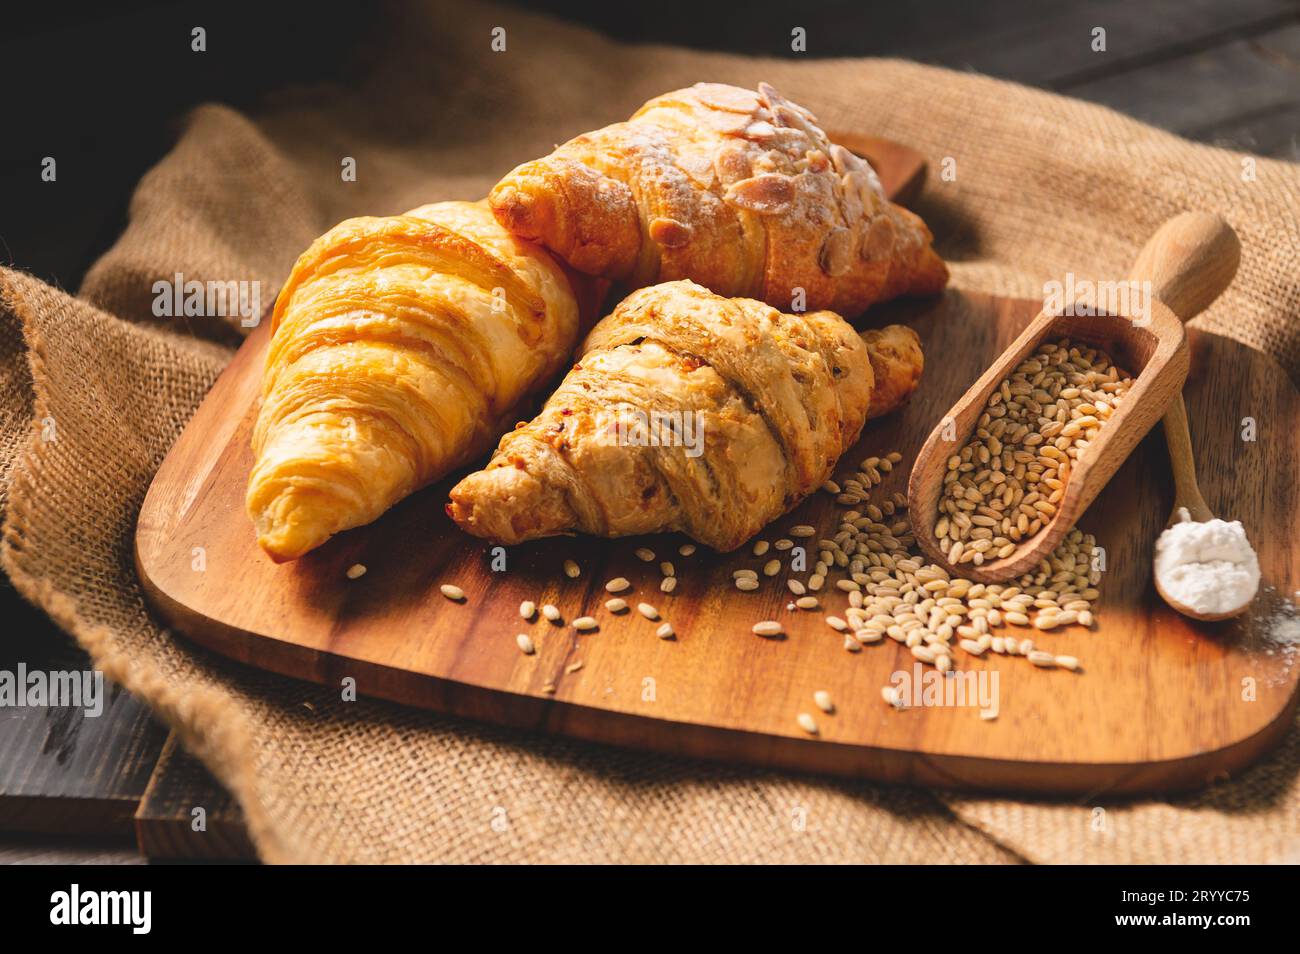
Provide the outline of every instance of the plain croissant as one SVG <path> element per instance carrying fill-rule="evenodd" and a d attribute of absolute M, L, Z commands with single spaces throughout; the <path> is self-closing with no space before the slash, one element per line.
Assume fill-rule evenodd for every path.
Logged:
<path fill-rule="evenodd" d="M 568 276 L 550 254 L 503 231 L 484 203 L 442 202 L 392 217 L 348 219 L 321 237 L 299 258 L 276 303 L 262 389 L 262 404 L 253 436 L 254 463 L 245 500 L 262 548 L 277 562 L 297 558 L 342 530 L 370 522 L 409 493 L 486 452 L 516 414 L 519 402 L 553 378 L 566 363 L 579 336 L 579 307 Z"/>
<path fill-rule="evenodd" d="M 931 235 L 920 217 L 887 201 L 872 167 L 848 150 L 831 143 L 808 111 L 786 100 L 764 83 L 755 91 L 724 85 L 702 83 L 649 100 L 631 119 L 574 138 L 545 157 L 517 167 L 492 190 L 489 200 L 498 220 L 514 233 L 540 242 L 581 272 L 611 279 L 629 289 L 677 279 L 691 279 L 722 295 L 756 298 L 786 310 L 830 309 L 853 316 L 876 302 L 908 294 L 932 294 L 944 289 L 948 270 L 931 247 Z"/>
<path fill-rule="evenodd" d="M 594 328 L 583 345 L 580 358 L 537 417 L 504 436 L 486 469 L 470 474 L 452 489 L 448 513 L 463 530 L 508 544 L 575 531 L 609 537 L 676 530 L 723 552 L 734 549 L 824 483 L 842 453 L 856 442 L 872 405 L 875 376 L 890 381 L 889 401 L 901 401 L 920 375 L 921 355 L 914 331 L 893 325 L 866 341 L 832 311 L 788 315 L 755 300 L 722 298 L 687 280 L 637 290 Z"/>

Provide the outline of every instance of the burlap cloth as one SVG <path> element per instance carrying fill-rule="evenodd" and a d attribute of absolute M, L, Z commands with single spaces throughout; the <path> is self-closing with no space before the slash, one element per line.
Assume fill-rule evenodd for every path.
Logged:
<path fill-rule="evenodd" d="M 76 299 L 16 271 L 0 271 L 0 470 L 5 496 L 3 565 L 19 590 L 78 638 L 108 675 L 154 706 L 239 799 L 262 857 L 270 861 L 627 862 L 1192 862 L 1300 860 L 1300 733 L 1293 731 L 1280 751 L 1232 782 L 1178 799 L 1108 804 L 1101 831 L 1091 802 L 1031 802 L 960 796 L 680 761 L 487 727 L 376 702 L 340 703 L 336 693 L 246 669 L 190 648 L 157 626 L 143 606 L 129 556 L 134 519 L 150 476 L 232 352 L 233 330 L 210 319 L 155 321 L 150 309 L 156 279 L 259 279 L 271 296 L 299 251 L 328 226 L 349 215 L 394 213 L 430 200 L 480 197 L 502 172 L 581 131 L 619 119 L 654 94 L 702 79 L 751 85 L 764 78 L 815 110 L 827 126 L 868 130 L 920 148 L 931 160 L 956 159 L 956 181 L 931 180 L 921 206 L 960 287 L 1037 295 L 1045 278 L 1064 274 L 1121 276 L 1144 238 L 1166 217 L 1185 209 L 1221 211 L 1240 233 L 1245 252 L 1236 282 L 1199 324 L 1268 351 L 1294 375 L 1300 368 L 1300 176 L 1295 165 L 1258 159 L 1251 181 L 1240 155 L 1189 143 L 1100 108 L 980 77 L 892 61 L 764 61 L 662 48 L 620 46 L 588 32 L 505 8 L 432 8 L 421 14 L 396 11 L 354 84 L 283 92 L 251 118 L 216 105 L 193 111 L 174 150 L 139 183 L 122 240 L 93 268 Z M 338 173 L 342 156 L 357 159 L 358 181 L 345 184 Z M 491 27 L 507 28 L 508 52 L 490 52 Z"/>

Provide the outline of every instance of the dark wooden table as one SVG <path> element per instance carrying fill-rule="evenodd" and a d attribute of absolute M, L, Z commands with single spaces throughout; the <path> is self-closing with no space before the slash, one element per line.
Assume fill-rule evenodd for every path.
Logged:
<path fill-rule="evenodd" d="M 647 5 L 536 0 L 522 5 L 564 13 L 618 37 L 774 56 L 896 56 L 991 74 L 1097 102 L 1194 139 L 1294 161 L 1300 160 L 1300 0 L 1092 0 L 1047 4 L 1037 0 L 934 0 L 925 4 L 838 2 L 800 6 L 764 0 L 727 11 L 674 0 Z M 51 207 L 10 206 L 0 232 L 8 258 L 46 279 L 71 289 L 121 230 L 132 186 L 171 144 L 168 131 L 187 106 L 211 97 L 247 107 L 277 83 L 321 74 L 320 62 L 347 62 L 321 53 L 346 47 L 354 27 L 346 17 L 288 53 L 275 45 L 276 27 L 237 31 L 241 44 L 215 44 L 202 71 L 152 88 L 128 65 L 138 60 L 155 65 L 165 38 L 198 22 L 235 26 L 254 9 L 265 19 L 266 6 L 133 3 L 69 27 L 42 20 L 18 24 L 0 44 L 6 63 L 45 59 L 50 48 L 106 57 L 94 96 L 111 103 L 121 83 L 138 83 L 129 116 L 84 111 L 72 154 L 98 172 L 88 188 L 69 190 Z M 127 863 L 145 857 L 164 859 L 252 857 L 237 808 L 199 763 L 182 751 L 140 703 L 119 692 L 99 719 L 85 719 L 79 710 L 0 710 L 0 832 L 0 862 Z M 88 666 L 84 654 L 42 616 L 0 583 L 0 614 L 11 637 L 0 643 L 0 668 L 68 669 Z M 9 139 L 47 148 L 37 119 L 31 130 L 9 127 Z M 807 54 L 789 51 L 791 27 L 807 29 Z M 1097 26 L 1106 29 L 1106 52 L 1093 52 L 1090 41 Z M 191 809 L 207 808 L 206 832 L 194 832 Z M 260 72 L 245 69 L 248 62 L 275 64 Z M 10 172 L 17 160 L 6 154 L 0 172 Z M 76 220 L 84 226 L 70 233 L 62 224 Z"/>

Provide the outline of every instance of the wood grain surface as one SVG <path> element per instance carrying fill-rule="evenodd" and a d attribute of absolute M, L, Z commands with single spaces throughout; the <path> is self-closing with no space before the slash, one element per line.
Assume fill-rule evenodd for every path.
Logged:
<path fill-rule="evenodd" d="M 769 557 L 676 554 L 682 538 L 554 539 L 509 549 L 504 571 L 493 570 L 491 546 L 458 532 L 442 511 L 450 481 L 420 492 L 368 527 L 347 532 L 298 562 L 277 567 L 258 550 L 243 505 L 255 400 L 266 337 L 265 324 L 235 357 L 161 468 L 142 508 L 137 535 L 137 567 L 154 606 L 177 630 L 216 652 L 273 671 L 338 687 L 353 678 L 360 693 L 490 721 L 666 752 L 945 786 L 1066 792 L 1139 791 L 1194 786 L 1239 768 L 1278 740 L 1292 719 L 1299 670 L 1295 656 L 1269 644 L 1255 619 L 1300 586 L 1294 555 L 1300 397 L 1273 361 L 1228 339 L 1192 332 L 1193 371 L 1185 390 L 1205 495 L 1217 513 L 1241 519 L 1259 551 L 1267 588 L 1254 615 L 1220 625 L 1193 624 L 1162 604 L 1150 583 L 1152 548 L 1173 499 L 1167 454 L 1159 429 L 1146 438 L 1091 507 L 1080 526 L 1097 535 L 1107 561 L 1094 631 L 1077 627 L 1035 636 L 1043 647 L 1080 657 L 1083 673 L 1037 670 L 1022 658 L 957 658 L 959 669 L 999 671 L 999 717 L 985 722 L 974 708 L 921 707 L 898 712 L 882 702 L 879 689 L 914 661 L 892 640 L 850 655 L 820 614 L 791 610 L 783 573 L 752 594 L 731 586 L 733 568 L 757 567 Z M 901 412 L 871 424 L 847 462 L 897 449 L 905 456 L 881 490 L 903 490 L 910 462 L 936 421 L 1039 310 L 1038 303 L 1007 301 L 950 290 L 941 300 L 893 304 L 873 312 L 872 323 L 905 320 L 921 334 L 929 366 L 913 402 Z M 618 575 L 633 581 L 629 603 L 652 602 L 679 634 L 666 642 L 642 616 L 605 611 L 603 583 Z M 800 522 L 831 530 L 838 509 L 824 493 L 773 525 L 763 538 L 775 539 Z M 633 556 L 639 545 L 675 562 L 680 583 L 671 596 L 659 592 L 659 568 Z M 520 601 L 554 602 L 566 624 L 519 620 Z M 783 620 L 788 638 L 769 641 L 750 634 L 752 622 Z M 799 712 L 817 713 L 820 736 L 807 736 L 794 721 Z M 811 699 L 816 690 L 830 691 L 838 712 L 822 716 Z M 567 623 L 583 614 L 596 616 L 600 630 L 581 635 Z M 448 581 L 465 589 L 465 604 L 450 603 L 437 588 Z M 536 655 L 521 654 L 514 637 L 524 631 L 538 644 Z M 566 579 L 559 566 L 570 557 L 584 568 L 578 580 Z M 1242 441 L 1241 420 L 1254 418 L 1259 440 Z M 826 593 L 827 612 L 842 612 L 842 593 Z M 356 581 L 344 575 L 357 562 L 369 571 Z M 194 570 L 194 548 L 203 548 L 206 569 Z"/>
<path fill-rule="evenodd" d="M 243 814 L 233 797 L 220 786 L 201 762 L 182 747 L 176 734 L 172 733 L 168 738 L 135 814 L 135 833 L 140 853 L 150 860 L 182 860 L 251 861 L 258 857 L 245 827 Z"/>
<path fill-rule="evenodd" d="M 131 819 L 167 734 L 145 705 L 105 679 L 102 712 L 73 705 L 0 705 L 0 830 L 62 834 L 128 836 L 131 831 Z M 0 612 L 5 639 L 0 640 L 0 671 L 16 677 L 21 665 L 31 672 L 92 672 L 91 659 L 36 608 L 20 599 L 5 580 L 0 583 Z"/>

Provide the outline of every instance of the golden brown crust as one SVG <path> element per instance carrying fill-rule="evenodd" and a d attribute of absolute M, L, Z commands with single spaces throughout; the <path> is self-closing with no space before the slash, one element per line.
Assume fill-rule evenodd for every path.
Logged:
<path fill-rule="evenodd" d="M 871 396 L 868 418 L 873 419 L 892 412 L 902 406 L 917 387 L 924 368 L 924 359 L 919 337 L 913 329 L 900 325 L 891 325 L 880 329 L 864 331 L 861 336 L 866 344 L 874 374 L 875 388 Z"/>
<path fill-rule="evenodd" d="M 503 437 L 488 467 L 465 478 L 451 492 L 448 514 L 468 533 L 508 543 L 573 532 L 610 536 L 677 530 L 720 550 L 732 550 L 823 483 L 844 451 L 858 439 L 873 391 L 872 361 L 866 344 L 843 319 L 831 312 L 788 315 L 755 300 L 722 298 L 691 282 L 679 281 L 637 290 L 594 328 L 581 348 L 581 356 L 537 417 Z M 881 370 L 894 374 L 886 356 Z"/>
<path fill-rule="evenodd" d="M 828 309 L 854 315 L 877 301 L 908 294 L 932 294 L 946 285 L 947 270 L 931 247 L 931 235 L 920 218 L 885 199 L 877 177 L 864 160 L 829 142 L 812 115 L 763 83 L 757 92 L 730 86 L 703 83 L 649 100 L 630 120 L 576 137 L 546 157 L 519 166 L 493 189 L 489 201 L 501 224 L 517 234 L 541 242 L 579 270 L 636 288 L 686 277 L 722 295 L 758 298 L 785 310 Z"/>
<path fill-rule="evenodd" d="M 561 369 L 579 334 L 578 307 L 569 278 L 550 254 L 502 230 L 484 203 L 448 202 L 422 207 L 397 217 L 348 219 L 317 240 L 298 260 L 276 304 L 253 443 L 255 460 L 245 501 L 263 549 L 277 562 L 297 558 L 338 531 L 371 521 L 407 494 L 484 452 L 514 417 L 517 405 Z"/>

